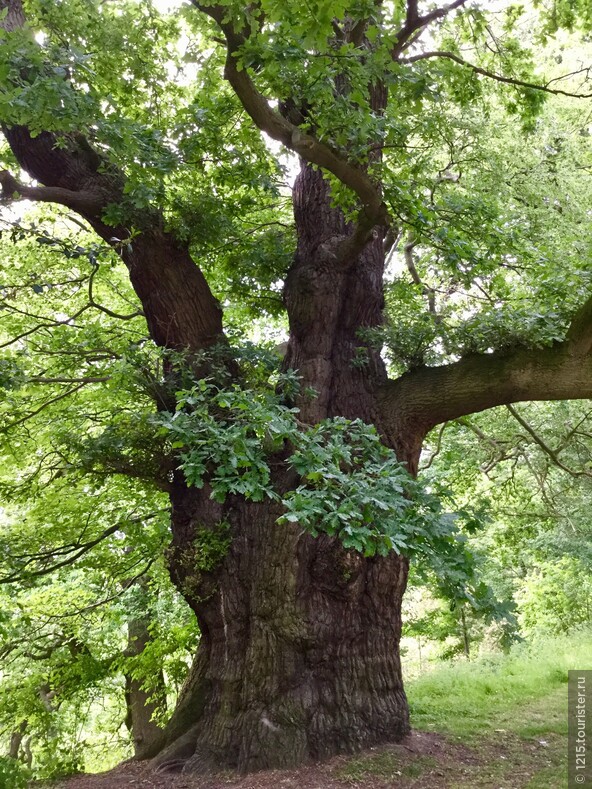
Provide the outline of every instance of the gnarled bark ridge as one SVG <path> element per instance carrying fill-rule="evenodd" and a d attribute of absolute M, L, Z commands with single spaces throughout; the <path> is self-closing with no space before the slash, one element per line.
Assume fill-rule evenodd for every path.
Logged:
<path fill-rule="evenodd" d="M 400 633 L 400 603 L 407 575 L 407 563 L 398 556 L 369 560 L 343 549 L 336 541 L 325 537 L 315 540 L 294 525 L 279 528 L 275 521 L 280 512 L 266 505 L 240 503 L 229 515 L 233 539 L 228 553 L 216 572 L 200 574 L 194 561 L 187 570 L 187 542 L 182 539 L 172 553 L 173 574 L 198 617 L 202 636 L 194 670 L 167 731 L 170 743 L 156 760 L 161 766 L 203 772 L 228 767 L 243 771 L 292 766 L 402 737 L 408 730 L 407 705 L 402 685 L 398 649 Z"/>

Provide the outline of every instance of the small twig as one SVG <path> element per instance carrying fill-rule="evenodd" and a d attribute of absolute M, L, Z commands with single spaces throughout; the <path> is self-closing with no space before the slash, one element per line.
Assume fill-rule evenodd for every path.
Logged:
<path fill-rule="evenodd" d="M 122 315 L 111 310 L 96 302 L 93 296 L 93 286 L 94 278 L 99 269 L 99 265 L 95 264 L 93 266 L 93 270 L 89 278 L 88 290 L 89 306 L 95 308 L 113 318 L 121 320 L 127 321 L 140 316 L 145 316 L 145 314 L 142 310 L 138 310 L 128 315 Z"/>
<path fill-rule="evenodd" d="M 567 466 L 560 460 L 556 451 L 552 450 L 540 436 L 536 432 L 526 420 L 520 415 L 512 405 L 507 404 L 506 408 L 543 451 L 552 461 L 555 465 L 567 473 L 574 477 L 588 477 L 592 478 L 592 472 L 584 470 L 577 471 Z"/>
<path fill-rule="evenodd" d="M 422 466 L 419 467 L 418 471 L 421 472 L 426 470 L 431 467 L 432 463 L 439 454 L 441 450 L 442 444 L 443 433 L 446 428 L 450 423 L 445 421 L 440 427 L 438 434 L 436 447 L 433 453 L 431 454 L 428 462 Z"/>
<path fill-rule="evenodd" d="M 71 316 L 61 321 L 52 320 L 51 322 L 41 323 L 1 344 L 0 345 L 0 349 L 7 347 L 44 328 L 51 328 L 55 326 L 73 326 L 72 322 L 92 306 L 87 304 Z"/>
<path fill-rule="evenodd" d="M 44 384 L 67 383 L 71 384 L 78 383 L 84 384 L 101 383 L 111 380 L 111 376 L 99 376 L 78 378 L 64 377 L 52 377 L 34 376 L 27 379 L 27 382 L 31 382 Z"/>
<path fill-rule="evenodd" d="M 448 59 L 462 66 L 470 69 L 475 73 L 487 77 L 496 81 L 517 87 L 549 93 L 555 95 L 562 95 L 574 98 L 592 98 L 592 93 L 585 94 L 575 93 L 555 88 L 549 88 L 550 82 L 543 84 L 532 83 L 515 78 L 507 77 L 488 70 L 469 62 L 452 52 L 448 51 L 426 51 L 426 52 L 400 59 L 399 62 L 403 64 L 411 64 L 423 60 L 435 58 Z"/>

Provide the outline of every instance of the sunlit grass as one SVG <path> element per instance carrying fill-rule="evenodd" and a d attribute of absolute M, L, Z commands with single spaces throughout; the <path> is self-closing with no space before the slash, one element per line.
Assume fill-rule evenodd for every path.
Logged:
<path fill-rule="evenodd" d="M 542 717 L 528 706 L 564 685 L 567 696 L 568 669 L 592 668 L 592 631 L 586 630 L 564 636 L 517 645 L 507 654 L 494 654 L 480 657 L 472 661 L 459 661 L 442 667 L 407 683 L 412 723 L 417 728 L 448 733 L 470 739 L 480 737 L 496 728 L 507 728 L 525 735 L 551 730 L 563 734 L 567 733 L 566 717 L 556 711 L 552 714 L 545 712 Z"/>

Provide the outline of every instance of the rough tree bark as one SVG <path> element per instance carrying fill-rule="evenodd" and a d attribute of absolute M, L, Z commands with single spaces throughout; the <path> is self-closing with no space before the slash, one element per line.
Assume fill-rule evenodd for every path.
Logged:
<path fill-rule="evenodd" d="M 408 708 L 402 684 L 399 651 L 401 601 L 407 577 L 407 561 L 399 556 L 365 558 L 327 537 L 311 538 L 296 525 L 278 527 L 276 506 L 254 504 L 233 496 L 223 505 L 210 500 L 208 488 L 189 488 L 178 471 L 170 485 L 172 542 L 168 554 L 172 578 L 197 615 L 202 636 L 195 663 L 172 718 L 158 744 L 158 765 L 202 771 L 228 767 L 244 770 L 290 766 L 402 737 L 409 729 Z M 360 339 L 359 329 L 382 323 L 385 214 L 378 187 L 361 171 L 275 111 L 257 91 L 246 70 L 237 69 L 233 54 L 244 39 L 226 20 L 223 8 L 193 4 L 217 21 L 229 44 L 225 75 L 256 125 L 303 157 L 302 169 L 294 190 L 294 213 L 298 242 L 284 290 L 291 335 L 285 364 L 299 370 L 304 385 L 316 388 L 319 397 L 301 402 L 301 419 L 312 424 L 328 416 L 358 417 L 375 424 L 386 442 L 415 474 L 423 437 L 435 424 L 486 408 L 523 399 L 557 399 L 592 396 L 590 306 L 578 313 L 566 342 L 548 351 L 479 356 L 438 368 L 416 370 L 389 382 L 379 354 Z M 141 222 L 132 246 L 116 243 L 141 303 L 151 336 L 159 346 L 196 351 L 223 338 L 221 309 L 185 245 L 166 232 L 157 209 Z M 1 176 L 5 194 L 65 204 L 85 218 L 104 240 L 126 239 L 126 228 L 106 227 L 101 218 L 107 204 L 121 200 L 125 176 L 104 163 L 87 142 L 74 135 L 62 139 L 58 149 L 50 132 L 32 138 L 24 127 L 4 129 L 17 161 L 41 186 L 24 186 L 7 173 Z M 347 225 L 341 212 L 331 207 L 328 183 L 308 163 L 321 165 L 353 190 L 362 205 L 357 223 Z M 200 536 L 207 531 L 215 537 L 223 523 L 230 545 L 216 568 L 200 571 Z M 430 20 L 417 14 L 417 3 L 411 3 L 397 50 Z M 20 4 L 15 0 L 0 0 L 0 8 L 9 7 L 8 24 L 18 23 Z M 295 483 L 289 471 L 278 472 L 275 484 L 285 490 Z"/>

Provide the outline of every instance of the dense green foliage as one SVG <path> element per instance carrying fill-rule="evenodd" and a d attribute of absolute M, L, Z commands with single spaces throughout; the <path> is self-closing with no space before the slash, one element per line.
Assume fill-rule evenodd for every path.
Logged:
<path fill-rule="evenodd" d="M 470 539 L 470 546 L 479 558 L 479 575 L 501 600 L 514 601 L 516 608 L 509 610 L 494 624 L 470 610 L 458 608 L 437 594 L 415 591 L 408 601 L 413 620 L 408 626 L 410 656 L 416 657 L 417 638 L 423 646 L 423 660 L 441 653 L 449 655 L 461 653 L 465 649 L 464 636 L 469 638 L 471 655 L 479 646 L 506 645 L 516 636 L 530 637 L 546 633 L 556 634 L 590 622 L 592 611 L 590 604 L 591 542 L 589 515 L 589 491 L 591 451 L 587 402 L 515 406 L 461 419 L 435 434 L 426 450 L 426 473 L 452 488 L 460 506 L 469 502 L 481 515 L 485 526 Z M 440 644 L 439 649 L 430 651 L 430 641 Z"/>
<path fill-rule="evenodd" d="M 261 356 L 248 347 L 243 352 L 253 370 L 247 387 L 229 381 L 228 387 L 221 386 L 220 371 L 212 378 L 202 378 L 190 388 L 177 391 L 175 413 L 164 411 L 155 419 L 171 448 L 179 451 L 180 468 L 190 485 L 201 488 L 207 478 L 213 500 L 224 502 L 229 495 L 241 495 L 252 501 L 272 500 L 282 503 L 284 512 L 278 523 L 296 522 L 316 536 L 321 532 L 340 538 L 344 545 L 370 556 L 395 550 L 420 557 L 426 572 L 429 567 L 463 593 L 463 583 L 472 573 L 470 557 L 463 549 L 462 539 L 454 520 L 462 516 L 443 513 L 443 495 L 429 494 L 421 483 L 413 479 L 391 450 L 383 446 L 375 429 L 358 420 L 329 419 L 311 427 L 298 421 L 299 408 L 289 407 L 300 386 L 295 371 L 277 372 L 277 355 Z M 283 495 L 274 488 L 273 466 L 293 469 L 300 483 Z M 220 364 L 228 349 L 208 355 Z"/>

